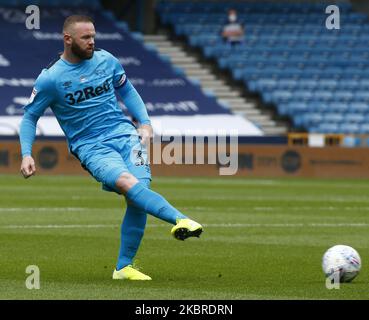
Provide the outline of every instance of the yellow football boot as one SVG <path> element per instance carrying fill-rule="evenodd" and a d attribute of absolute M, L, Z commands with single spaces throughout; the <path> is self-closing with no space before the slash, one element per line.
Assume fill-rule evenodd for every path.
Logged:
<path fill-rule="evenodd" d="M 127 266 L 118 271 L 115 269 L 113 273 L 113 279 L 126 280 L 152 280 L 151 277 L 148 276 L 135 269 L 130 265 Z"/>
<path fill-rule="evenodd" d="M 171 230 L 171 234 L 177 239 L 182 241 L 188 238 L 189 237 L 199 237 L 200 235 L 203 231 L 203 227 L 198 223 L 192 220 L 185 218 L 187 219 L 179 219 L 176 221 L 177 223 Z"/>

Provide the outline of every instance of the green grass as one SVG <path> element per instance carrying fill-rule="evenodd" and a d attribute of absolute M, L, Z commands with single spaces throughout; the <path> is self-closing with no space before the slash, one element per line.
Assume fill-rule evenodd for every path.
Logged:
<path fill-rule="evenodd" d="M 155 178 L 151 186 L 178 208 L 206 226 L 201 239 L 189 239 L 183 242 L 174 240 L 170 234 L 170 225 L 150 217 L 143 241 L 137 256 L 136 263 L 142 271 L 150 275 L 154 281 L 144 282 L 112 281 L 111 277 L 119 247 L 120 225 L 125 206 L 122 197 L 104 191 L 91 177 L 59 177 L 36 176 L 24 181 L 20 176 L 2 175 L 0 181 L 0 299 L 229 299 L 368 299 L 369 267 L 369 180 L 252 179 L 230 178 Z M 327 290 L 321 267 L 321 259 L 325 249 L 336 244 L 349 244 L 359 251 L 363 262 L 362 272 L 351 284 L 342 284 L 339 290 Z M 41 290 L 28 290 L 24 284 L 29 275 L 24 271 L 28 265 L 36 265 L 40 268 Z"/>

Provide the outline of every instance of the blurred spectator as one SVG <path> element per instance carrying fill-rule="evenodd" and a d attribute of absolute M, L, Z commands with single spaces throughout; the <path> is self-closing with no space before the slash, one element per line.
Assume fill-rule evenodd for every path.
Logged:
<path fill-rule="evenodd" d="M 239 44 L 242 42 L 244 34 L 244 28 L 241 23 L 240 24 L 237 20 L 237 11 L 231 8 L 228 12 L 228 23 L 224 25 L 223 29 L 222 30 L 222 34 L 221 34 L 224 40 L 225 41 L 233 45 Z"/>

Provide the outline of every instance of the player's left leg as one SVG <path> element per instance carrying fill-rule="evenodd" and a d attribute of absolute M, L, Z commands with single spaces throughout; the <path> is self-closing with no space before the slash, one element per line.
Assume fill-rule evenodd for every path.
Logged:
<path fill-rule="evenodd" d="M 202 226 L 198 223 L 190 219 L 174 207 L 161 195 L 147 188 L 132 175 L 128 173 L 123 173 L 117 180 L 116 187 L 121 193 L 125 194 L 125 197 L 136 207 L 160 219 L 175 225 L 172 229 L 171 232 L 174 237 L 179 240 L 184 240 L 189 237 L 199 237 L 203 230 Z"/>
<path fill-rule="evenodd" d="M 172 224 L 176 224 L 176 221 L 180 219 L 186 219 L 187 217 L 182 213 L 174 207 L 162 196 L 154 191 L 150 189 L 137 179 L 132 174 L 128 173 L 122 173 L 116 181 L 116 189 L 118 189 L 120 193 L 124 194 L 127 200 L 134 206 L 154 216 L 159 219 L 167 222 Z"/>

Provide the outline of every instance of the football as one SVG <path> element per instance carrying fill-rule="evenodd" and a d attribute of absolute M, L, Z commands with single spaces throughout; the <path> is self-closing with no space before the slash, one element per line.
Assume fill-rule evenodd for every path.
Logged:
<path fill-rule="evenodd" d="M 322 264 L 323 271 L 326 277 L 331 277 L 335 272 L 339 272 L 339 279 L 341 283 L 346 282 L 351 282 L 358 274 L 361 268 L 361 259 L 359 253 L 353 248 L 349 246 L 345 245 L 335 245 L 327 250 L 323 255 Z"/>

